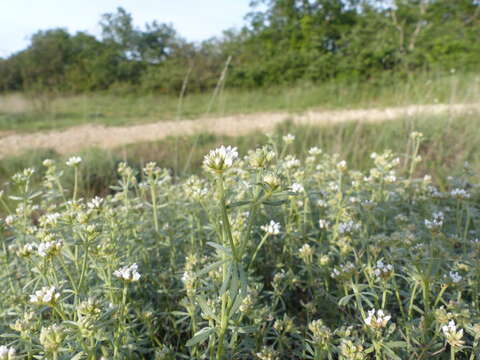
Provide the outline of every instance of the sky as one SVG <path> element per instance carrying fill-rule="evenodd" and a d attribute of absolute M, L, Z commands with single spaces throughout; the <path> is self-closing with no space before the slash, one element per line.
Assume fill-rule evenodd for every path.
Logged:
<path fill-rule="evenodd" d="M 244 17 L 249 11 L 249 0 L 0 0 L 0 57 L 5 57 L 26 47 L 29 43 L 30 36 L 37 31 L 60 27 L 65 28 L 70 32 L 85 31 L 96 36 L 100 35 L 100 28 L 98 24 L 102 13 L 114 12 L 119 5 L 132 15 L 135 26 L 143 27 L 145 23 L 155 20 L 172 24 L 181 36 L 191 41 L 200 41 L 221 34 L 223 30 L 234 27 L 240 28 L 244 23 Z"/>

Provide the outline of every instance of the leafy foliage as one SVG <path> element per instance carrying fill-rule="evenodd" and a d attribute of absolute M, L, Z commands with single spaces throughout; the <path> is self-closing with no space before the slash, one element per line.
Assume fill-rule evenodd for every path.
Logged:
<path fill-rule="evenodd" d="M 334 78 L 366 80 L 382 73 L 397 73 L 403 75 L 420 70 L 441 70 L 460 69 L 465 72 L 478 70 L 480 47 L 480 3 L 474 0 L 261 0 L 252 2 L 252 12 L 246 17 L 247 24 L 242 30 L 226 30 L 222 37 L 208 40 L 199 44 L 191 43 L 180 37 L 171 25 L 152 22 L 142 29 L 134 27 L 132 17 L 124 8 L 118 8 L 116 12 L 103 15 L 100 22 L 103 38 L 99 40 L 85 33 L 69 34 L 64 29 L 55 29 L 36 33 L 27 49 L 0 61 L 0 90 L 71 91 L 78 92 L 106 89 L 123 88 L 179 94 L 186 74 L 190 74 L 189 91 L 201 91 L 213 88 L 227 58 L 232 56 L 228 81 L 230 87 L 253 87 L 292 83 L 303 80 L 316 82 Z"/>
<path fill-rule="evenodd" d="M 139 172 L 120 162 L 111 194 L 103 198 L 81 199 L 78 192 L 82 158 L 71 157 L 63 171 L 53 160 L 44 160 L 43 185 L 37 188 L 32 180 L 36 172 L 30 168 L 13 175 L 8 193 L 1 193 L 0 202 L 10 213 L 1 223 L 0 331 L 3 357 L 69 359 L 180 359 L 414 359 L 476 358 L 479 347 L 480 325 L 478 282 L 478 189 L 467 166 L 463 178 L 450 178 L 442 191 L 428 177 L 414 178 L 423 136 L 416 131 L 410 135 L 406 153 L 399 158 L 389 151 L 371 154 L 372 167 L 363 173 L 349 168 L 348 163 L 315 147 L 308 149 L 304 162 L 289 153 L 296 140 L 290 133 L 240 157 L 235 147 L 221 147 L 207 154 L 203 163 L 206 175 L 174 180 L 167 171 L 150 162 Z M 70 192 L 65 181 L 66 172 L 72 175 L 73 188 Z M 4 201 L 7 196 L 16 206 L 10 206 Z"/>

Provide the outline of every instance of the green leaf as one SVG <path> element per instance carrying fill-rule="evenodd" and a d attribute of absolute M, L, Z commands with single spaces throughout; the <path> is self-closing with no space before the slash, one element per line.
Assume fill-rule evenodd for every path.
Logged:
<path fill-rule="evenodd" d="M 221 252 L 229 255 L 230 257 L 231 253 L 231 250 L 228 248 L 224 247 L 224 246 L 214 242 L 207 242 L 207 246 L 208 245 L 212 247 L 213 247 Z"/>
<path fill-rule="evenodd" d="M 389 357 L 396 360 L 403 360 L 398 356 L 388 347 L 384 345 L 382 347 L 385 352 L 388 356 Z"/>
<path fill-rule="evenodd" d="M 229 287 L 230 283 L 230 280 L 232 276 L 232 264 L 229 264 L 228 267 L 226 276 L 224 278 L 219 294 L 221 296 L 226 292 Z"/>
<path fill-rule="evenodd" d="M 279 206 L 286 203 L 288 201 L 286 200 L 265 200 L 267 201 L 263 201 L 264 206 L 265 205 L 274 206 Z"/>
<path fill-rule="evenodd" d="M 186 346 L 190 347 L 203 342 L 207 339 L 214 330 L 214 329 L 209 327 L 205 327 L 197 332 L 191 339 L 187 341 Z"/>
<path fill-rule="evenodd" d="M 66 325 L 68 327 L 77 328 L 79 327 L 77 323 L 73 321 L 70 321 L 66 320 L 62 322 L 62 325 Z"/>
<path fill-rule="evenodd" d="M 407 345 L 407 343 L 403 341 L 391 341 L 386 343 L 385 342 L 385 346 L 387 346 L 392 349 L 395 348 L 399 348 L 406 347 Z"/>
<path fill-rule="evenodd" d="M 200 307 L 205 314 L 210 317 L 217 320 L 218 322 L 218 318 L 214 313 L 212 309 L 211 309 L 203 296 L 198 296 L 197 299 L 196 299 Z"/>
<path fill-rule="evenodd" d="M 220 260 L 209 265 L 198 271 L 195 275 L 197 277 L 198 277 L 207 273 L 217 268 L 226 262 L 229 259 L 222 259 L 224 260 Z"/>
<path fill-rule="evenodd" d="M 86 354 L 83 352 L 79 352 L 79 353 L 75 355 L 75 356 L 70 359 L 72 360 L 80 360 L 85 358 Z"/>
<path fill-rule="evenodd" d="M 354 294 L 350 294 L 350 295 L 345 296 L 341 298 L 338 302 L 338 305 L 341 306 L 346 306 L 350 300 L 354 297 Z"/>
<path fill-rule="evenodd" d="M 173 311 L 169 313 L 175 316 L 188 316 L 190 315 L 186 312 L 180 311 Z"/>
<path fill-rule="evenodd" d="M 232 204 L 227 204 L 227 209 L 232 209 L 232 208 L 244 206 L 249 204 L 252 202 L 249 200 L 247 201 L 239 201 L 231 203 Z"/>

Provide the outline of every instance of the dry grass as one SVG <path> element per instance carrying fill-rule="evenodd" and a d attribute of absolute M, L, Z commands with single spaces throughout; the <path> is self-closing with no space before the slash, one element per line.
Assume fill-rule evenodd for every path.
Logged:
<path fill-rule="evenodd" d="M 284 112 L 272 113 L 262 113 L 221 117 L 211 117 L 198 120 L 165 121 L 154 123 L 120 127 L 108 127 L 101 125 L 85 125 L 72 127 L 62 131 L 55 131 L 27 134 L 0 134 L 0 158 L 21 153 L 28 149 L 41 148 L 53 149 L 60 154 L 68 154 L 93 146 L 106 149 L 139 142 L 160 140 L 170 136 L 177 136 L 190 135 L 207 131 L 212 134 L 234 136 L 244 135 L 258 130 L 264 132 L 272 131 L 279 124 L 287 119 L 291 119 L 296 124 L 313 124 L 311 125 L 359 121 L 372 122 L 397 119 L 413 119 L 417 116 L 480 113 L 480 104 L 476 104 L 464 104 L 446 105 L 442 104 L 428 105 L 419 105 L 378 109 L 335 110 L 329 111 L 308 111 L 297 115 Z"/>

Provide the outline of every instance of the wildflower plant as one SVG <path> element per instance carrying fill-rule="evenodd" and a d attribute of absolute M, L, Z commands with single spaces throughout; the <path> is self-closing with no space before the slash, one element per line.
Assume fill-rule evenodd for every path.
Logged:
<path fill-rule="evenodd" d="M 338 155 L 329 154 L 316 147 L 304 154 L 290 153 L 295 137 L 269 137 L 269 143 L 242 155 L 232 146 L 222 146 L 205 154 L 202 175 L 174 179 L 169 171 L 149 162 L 142 169 L 121 162 L 118 166 L 118 180 L 104 197 L 83 198 L 76 184 L 83 170 L 81 160 L 73 158 L 67 164 L 46 160 L 42 169 L 27 169 L 14 175 L 8 188 L 0 190 L 0 204 L 4 212 L 1 221 L 0 359 L 238 359 L 429 359 L 434 358 L 475 359 L 480 340 L 478 245 L 478 186 L 473 179 L 452 178 L 439 185 L 428 177 L 415 178 L 423 137 L 416 133 L 410 138 L 407 154 L 399 156 L 388 151 L 371 155 L 372 168 L 362 172 L 351 169 Z M 64 177 L 64 172 L 75 175 L 72 185 Z M 39 184 L 33 179 L 43 176 Z"/>

